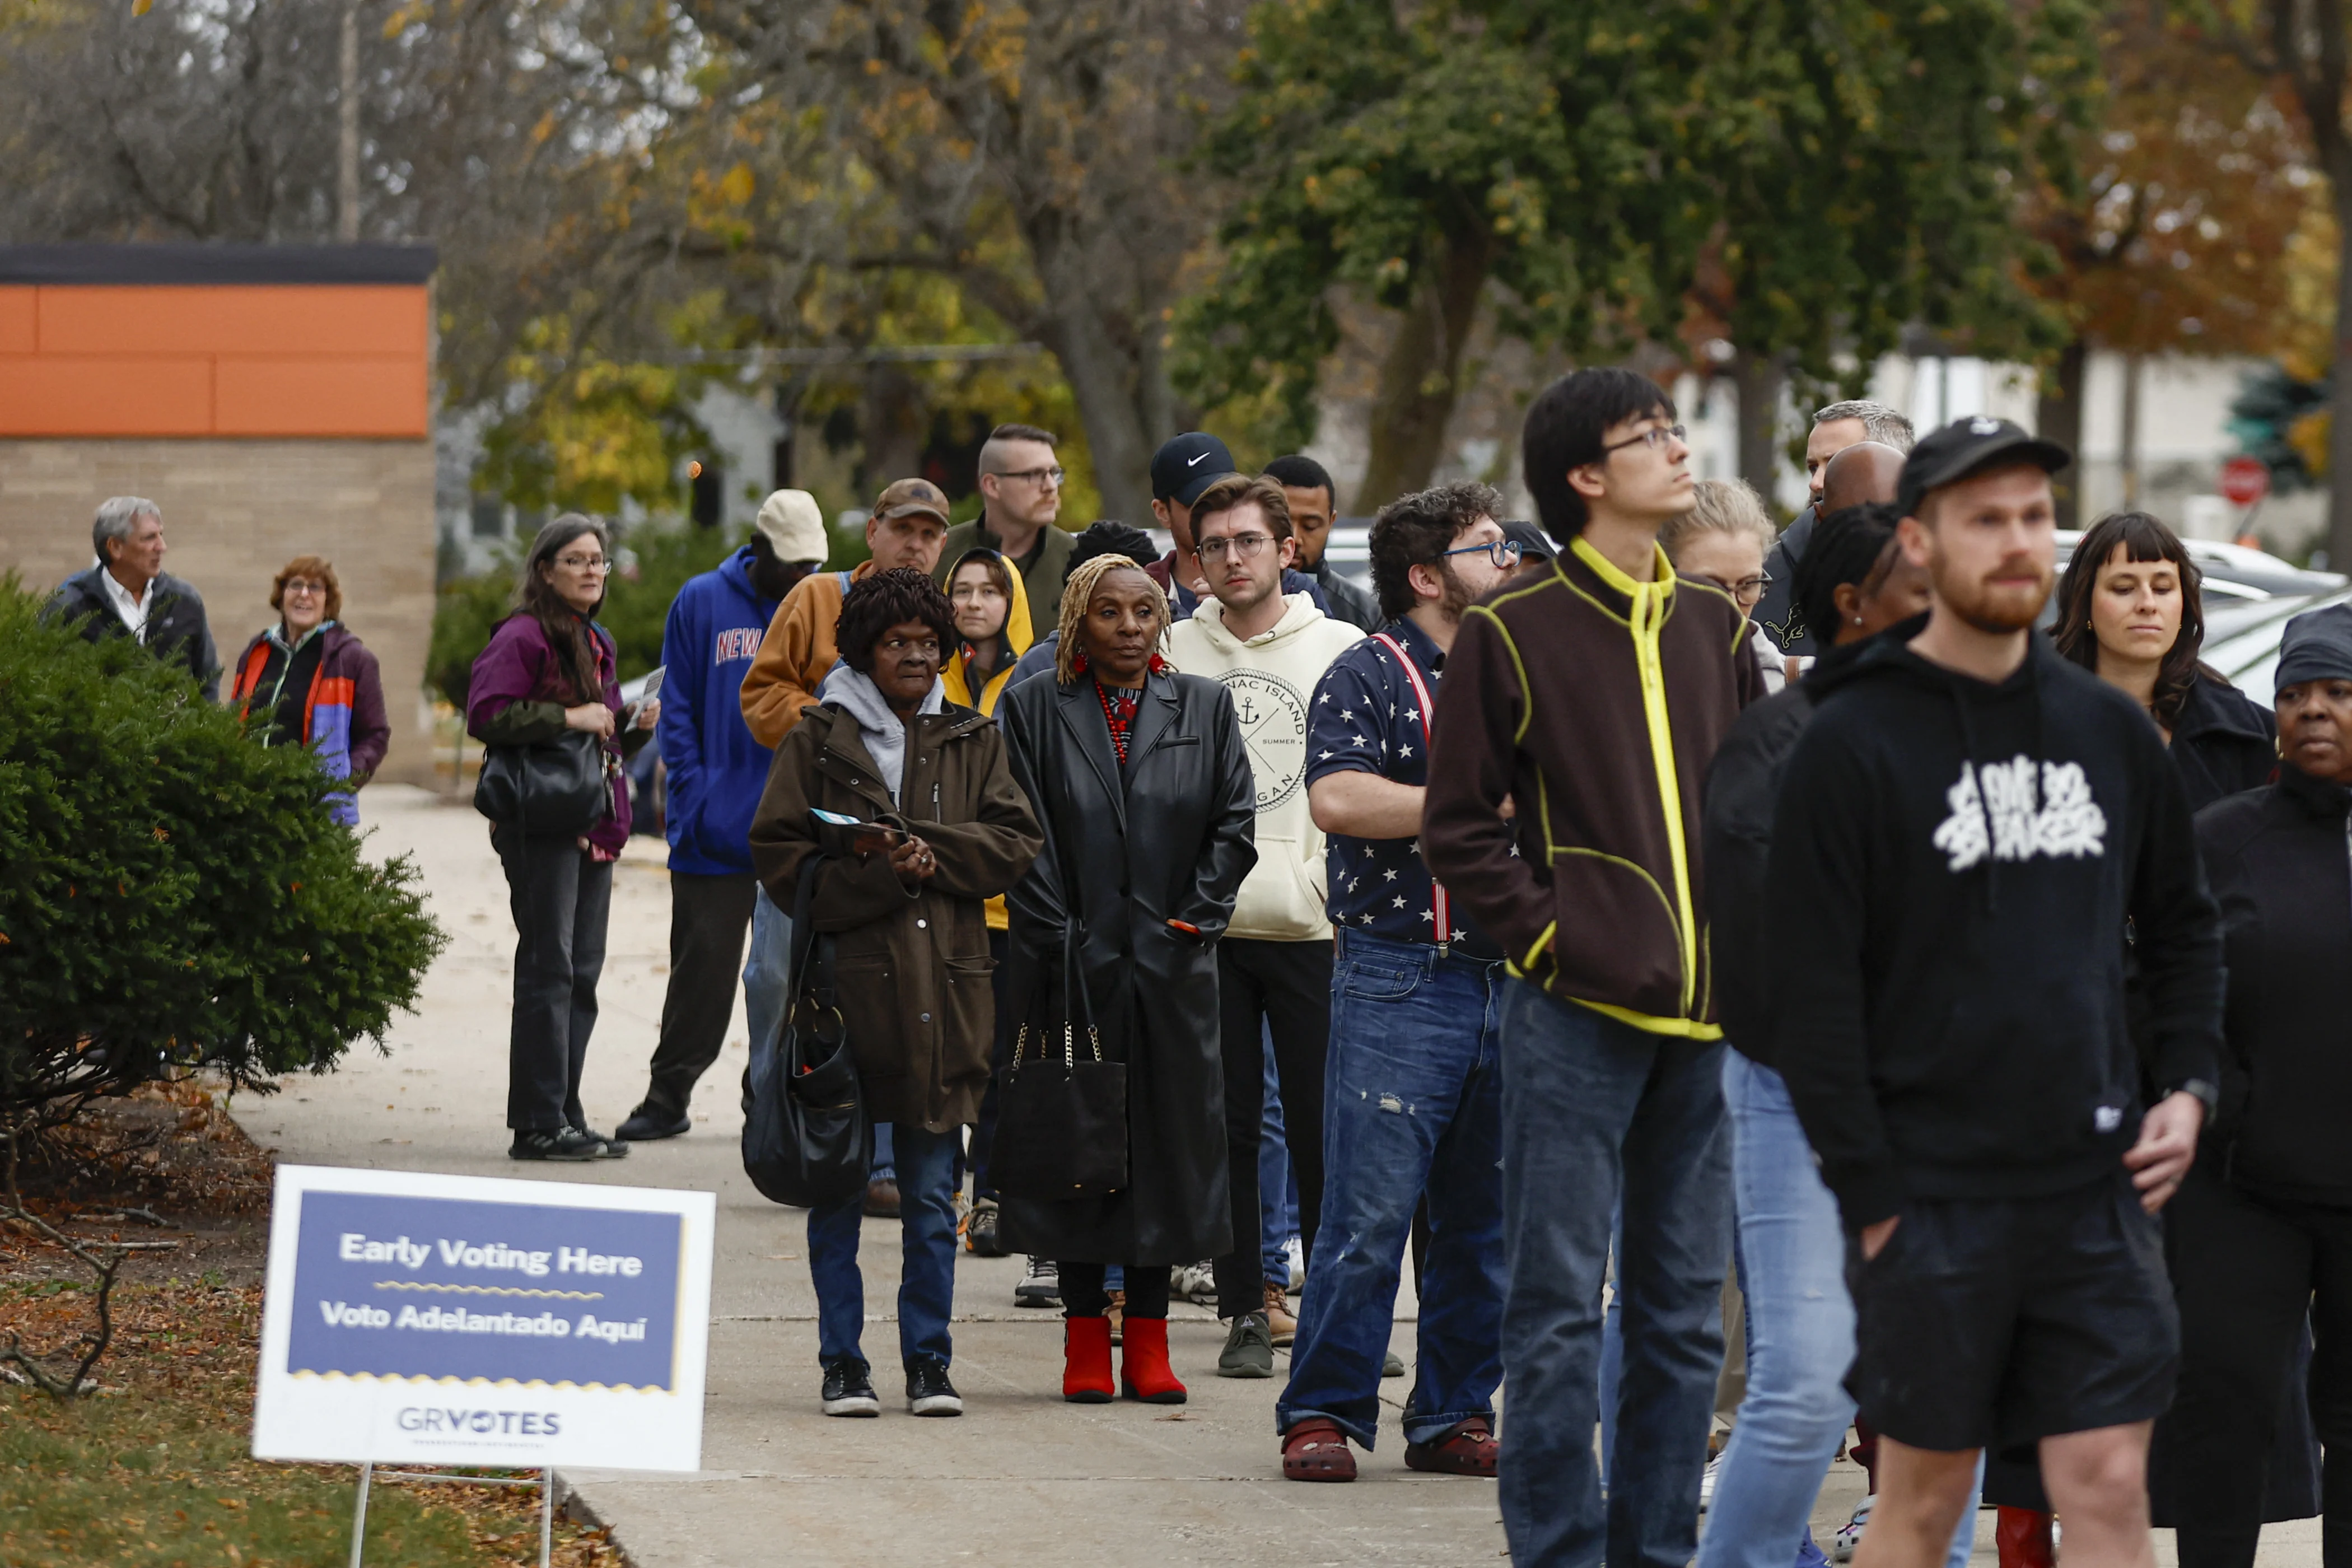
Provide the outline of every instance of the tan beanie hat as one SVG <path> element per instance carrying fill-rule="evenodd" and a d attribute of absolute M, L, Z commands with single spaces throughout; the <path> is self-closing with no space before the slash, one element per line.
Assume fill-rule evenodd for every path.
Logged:
<path fill-rule="evenodd" d="M 769 495 L 759 510 L 755 526 L 771 542 L 776 558 L 784 563 L 824 562 L 830 551 L 819 504 L 809 492 L 793 489 L 779 489 Z"/>

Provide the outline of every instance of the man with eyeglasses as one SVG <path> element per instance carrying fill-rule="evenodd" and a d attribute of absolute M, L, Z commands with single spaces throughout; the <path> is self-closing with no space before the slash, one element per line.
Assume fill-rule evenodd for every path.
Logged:
<path fill-rule="evenodd" d="M 1263 1268 L 1258 1165 L 1266 1051 L 1269 1037 L 1298 1190 L 1300 1240 L 1312 1254 L 1321 1198 L 1323 1064 L 1329 1029 L 1333 932 L 1324 907 L 1324 839 L 1309 811 L 1306 787 L 1310 699 L 1334 659 L 1360 638 L 1355 628 L 1328 617 L 1305 594 L 1284 594 L 1281 577 L 1296 558 L 1286 500 L 1274 480 L 1230 473 L 1200 491 L 1189 509 L 1196 552 L 1213 596 L 1170 632 L 1167 658 L 1180 672 L 1220 680 L 1230 691 L 1255 781 L 1255 857 L 1217 954 L 1234 1248 L 1213 1264 L 1220 1317 L 1234 1324 L 1217 1372 L 1227 1377 L 1271 1377 L 1274 1370 L 1271 1313 L 1284 1285 L 1267 1280 Z"/>
<path fill-rule="evenodd" d="M 1423 1267 L 1416 1381 L 1401 1419 L 1410 1469 L 1490 1477 L 1496 1468 L 1493 1395 L 1501 1377 L 1499 1328 L 1505 1278 L 1502 1245 L 1496 1018 L 1505 978 L 1503 951 L 1431 876 L 1418 851 L 1435 695 L 1464 612 L 1512 577 L 1522 551 L 1496 521 L 1501 497 L 1486 485 L 1462 482 L 1403 497 L 1382 509 L 1370 534 L 1373 579 L 1389 621 L 1336 658 L 1314 695 L 1307 779 L 1311 815 L 1327 837 L 1328 910 L 1337 932 L 1330 1037 L 1326 1062 L 1324 1225 L 1310 1261 L 1288 1385 L 1276 1408 L 1287 1479 L 1345 1482 L 1357 1475 L 1349 1438 L 1370 1450 L 1378 1434 L 1381 1363 L 1390 1342 L 1402 1257 L 1418 1204 L 1426 1194 L 1431 1233 Z"/>
<path fill-rule="evenodd" d="M 1572 373 L 1538 395 L 1524 422 L 1524 472 L 1547 531 L 1564 547 L 1550 574 L 1511 584 L 1466 611 L 1446 663 L 1420 837 L 1429 868 L 1510 959 L 1499 1010 L 1503 1234 L 1509 1275 L 1500 1333 L 1511 1411 L 1501 1442 L 1498 1500 L 1513 1560 L 1527 1564 L 1664 1563 L 1691 1559 L 1722 1338 L 1718 1299 L 1731 1244 L 1730 1156 L 1698 853 L 1704 776 L 1724 732 L 1762 688 L 1745 619 L 1729 595 L 1675 577 L 1656 537 L 1695 504 L 1688 446 L 1669 396 L 1642 374 L 1612 367 Z M 1623 1230 L 1618 1262 L 1625 1352 L 1606 1501 L 1594 1460 L 1604 1279 L 1620 1202 Z"/>
<path fill-rule="evenodd" d="M 973 547 L 994 550 L 1013 561 L 1032 606 L 1042 606 L 1048 618 L 1058 605 L 1075 540 L 1057 524 L 1066 474 L 1055 457 L 1055 436 L 1041 428 L 1018 423 L 996 426 L 980 451 L 977 481 L 984 501 L 981 517 L 949 529 L 931 574 L 943 588 L 952 569 Z"/>

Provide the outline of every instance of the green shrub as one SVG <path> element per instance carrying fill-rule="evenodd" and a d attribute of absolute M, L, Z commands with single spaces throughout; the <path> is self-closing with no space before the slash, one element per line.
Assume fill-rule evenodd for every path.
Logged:
<path fill-rule="evenodd" d="M 215 1067 L 240 1087 L 266 1091 L 276 1074 L 330 1070 L 355 1040 L 382 1039 L 394 1010 L 413 1007 L 422 974 L 446 939 L 425 912 L 415 868 L 404 858 L 377 866 L 319 804 L 330 780 L 308 752 L 254 744 L 233 711 L 205 702 L 192 682 L 121 637 L 94 644 L 38 618 L 38 602 L 10 579 L 0 581 L 0 1117 L 62 1121 L 92 1094 L 118 1092 L 173 1065 Z"/>

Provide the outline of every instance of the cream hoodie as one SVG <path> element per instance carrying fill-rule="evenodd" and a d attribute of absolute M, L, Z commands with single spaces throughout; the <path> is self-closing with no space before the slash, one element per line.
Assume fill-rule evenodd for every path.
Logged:
<path fill-rule="evenodd" d="M 1306 785 L 1310 707 L 1322 677 L 1337 656 L 1362 638 L 1356 627 L 1328 617 L 1303 593 L 1286 595 L 1286 613 L 1272 630 L 1244 643 L 1230 634 L 1223 624 L 1223 605 L 1204 598 L 1192 617 L 1173 626 L 1166 657 L 1180 672 L 1219 680 L 1231 693 L 1256 785 L 1255 846 L 1258 858 L 1241 887 L 1228 934 L 1240 938 L 1276 941 L 1329 941 L 1332 930 L 1326 910 L 1325 839 L 1309 814 Z"/>

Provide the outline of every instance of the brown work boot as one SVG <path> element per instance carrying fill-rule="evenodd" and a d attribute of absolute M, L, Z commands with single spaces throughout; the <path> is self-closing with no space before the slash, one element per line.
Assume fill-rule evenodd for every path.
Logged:
<path fill-rule="evenodd" d="M 1297 1319 L 1288 1310 L 1286 1294 L 1280 1286 L 1269 1280 L 1265 1286 L 1265 1308 L 1274 1345 L 1278 1348 L 1288 1348 L 1293 1345 L 1298 1326 Z"/>

